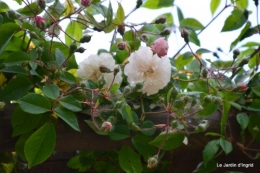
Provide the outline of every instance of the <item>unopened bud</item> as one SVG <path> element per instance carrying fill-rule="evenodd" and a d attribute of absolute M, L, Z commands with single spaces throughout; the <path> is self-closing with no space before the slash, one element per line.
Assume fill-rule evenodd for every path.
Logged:
<path fill-rule="evenodd" d="M 121 42 L 117 44 L 117 48 L 120 50 L 124 50 L 126 47 L 127 46 L 125 42 Z"/>
<path fill-rule="evenodd" d="M 120 69 L 121 68 L 118 67 L 114 68 L 114 69 L 113 73 L 115 77 L 117 74 L 120 70 Z"/>
<path fill-rule="evenodd" d="M 77 49 L 77 45 L 74 41 L 70 46 L 70 53 L 74 53 Z"/>
<path fill-rule="evenodd" d="M 140 89 L 144 88 L 143 87 L 143 82 L 140 82 L 136 83 L 135 87 L 133 89 L 134 92 L 139 90 Z"/>
<path fill-rule="evenodd" d="M 119 35 L 123 36 L 125 32 L 125 26 L 123 25 L 119 25 L 117 29 L 117 31 L 121 34 Z"/>
<path fill-rule="evenodd" d="M 45 0 L 38 0 L 36 1 L 38 6 L 40 6 L 40 8 L 45 9 L 46 5 L 46 4 Z"/>
<path fill-rule="evenodd" d="M 243 13 L 244 17 L 247 19 L 248 19 L 249 13 L 249 12 L 246 8 Z"/>
<path fill-rule="evenodd" d="M 166 21 L 166 17 L 164 16 L 160 16 L 159 18 L 155 20 L 155 24 L 164 24 Z"/>
<path fill-rule="evenodd" d="M 111 73 L 111 70 L 109 69 L 105 66 L 101 65 L 99 68 L 99 71 L 102 73 Z"/>
<path fill-rule="evenodd" d="M 158 155 L 155 155 L 151 157 L 148 159 L 148 162 L 147 167 L 150 168 L 156 167 L 158 164 Z"/>
<path fill-rule="evenodd" d="M 201 76 L 204 78 L 207 78 L 208 76 L 208 72 L 206 68 L 203 68 L 201 72 Z"/>
<path fill-rule="evenodd" d="M 174 129 L 178 127 L 178 121 L 177 120 L 173 120 L 171 123 L 172 130 L 173 129 Z"/>
<path fill-rule="evenodd" d="M 222 99 L 219 97 L 213 97 L 213 102 L 216 104 L 222 104 Z"/>
<path fill-rule="evenodd" d="M 169 28 L 165 28 L 164 30 L 159 33 L 159 35 L 163 36 L 167 36 L 170 35 L 171 31 Z"/>
<path fill-rule="evenodd" d="M 123 89 L 123 94 L 126 95 L 130 93 L 131 91 L 131 87 L 129 86 L 125 86 L 124 91 Z"/>
<path fill-rule="evenodd" d="M 110 131 L 112 130 L 113 126 L 111 122 L 106 121 L 102 123 L 101 128 L 101 129 L 105 131 L 105 132 Z"/>
<path fill-rule="evenodd" d="M 202 122 L 196 127 L 195 132 L 202 132 L 206 130 L 208 126 L 208 121 L 206 120 L 202 120 L 204 121 L 200 121 Z"/>
<path fill-rule="evenodd" d="M 233 58 L 234 60 L 239 56 L 240 52 L 238 49 L 235 49 L 233 52 Z"/>
<path fill-rule="evenodd" d="M 154 54 L 156 54 L 160 57 L 167 55 L 168 49 L 169 48 L 168 43 L 165 39 L 166 38 L 163 37 L 156 39 L 151 47 Z"/>
<path fill-rule="evenodd" d="M 80 48 L 77 48 L 75 52 L 84 53 L 84 52 L 86 49 L 82 47 L 78 47 Z"/>
<path fill-rule="evenodd" d="M 37 27 L 43 30 L 44 28 L 45 30 L 46 24 L 46 19 L 40 16 L 35 16 L 35 18 L 34 19 Z"/>
<path fill-rule="evenodd" d="M 138 8 L 143 4 L 142 0 L 137 0 L 136 4 L 136 8 Z"/>
<path fill-rule="evenodd" d="M 189 41 L 189 37 L 188 39 L 189 35 L 189 32 L 185 29 L 184 28 L 181 32 L 181 37 L 185 39 L 184 40 L 187 44 Z"/>
<path fill-rule="evenodd" d="M 144 42 L 147 42 L 149 38 L 148 35 L 144 34 L 142 34 L 141 37 Z"/>
<path fill-rule="evenodd" d="M 170 90 L 171 93 L 169 94 L 171 94 L 170 97 L 169 101 L 170 103 L 175 101 L 178 94 L 178 90 L 174 87 L 173 86 Z"/>
<path fill-rule="evenodd" d="M 88 43 L 91 39 L 92 36 L 88 35 L 84 35 L 80 40 L 81 43 Z"/>
<path fill-rule="evenodd" d="M 212 96 L 210 95 L 206 95 L 208 96 L 205 96 L 203 100 L 205 101 L 203 102 L 207 104 L 212 102 L 213 100 Z"/>
<path fill-rule="evenodd" d="M 91 0 L 81 0 L 81 5 L 87 7 L 91 4 Z"/>

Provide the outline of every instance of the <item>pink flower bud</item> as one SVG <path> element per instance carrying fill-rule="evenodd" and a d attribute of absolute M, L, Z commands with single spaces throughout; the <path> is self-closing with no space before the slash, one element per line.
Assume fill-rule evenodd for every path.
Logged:
<path fill-rule="evenodd" d="M 152 51 L 160 57 L 167 55 L 168 49 L 169 48 L 168 43 L 165 39 L 164 37 L 160 37 L 162 38 L 158 38 L 157 41 L 156 39 L 152 46 Z"/>
<path fill-rule="evenodd" d="M 46 19 L 40 16 L 35 16 L 35 22 L 37 27 L 40 28 L 44 27 L 46 20 Z"/>
<path fill-rule="evenodd" d="M 125 42 L 121 42 L 117 44 L 118 49 L 120 50 L 124 50 L 126 47 L 127 46 Z"/>
<path fill-rule="evenodd" d="M 246 84 L 243 83 L 241 84 L 240 85 L 239 91 L 246 91 L 248 88 Z"/>
<path fill-rule="evenodd" d="M 90 5 L 91 4 L 91 0 L 81 0 L 81 5 L 82 5 L 86 7 Z"/>
<path fill-rule="evenodd" d="M 103 122 L 103 123 L 101 127 L 105 132 L 110 131 L 112 130 L 113 126 L 110 122 L 107 121 Z"/>
<path fill-rule="evenodd" d="M 154 155 L 154 156 L 149 158 L 148 161 L 147 167 L 150 168 L 156 167 L 158 163 L 158 155 Z"/>

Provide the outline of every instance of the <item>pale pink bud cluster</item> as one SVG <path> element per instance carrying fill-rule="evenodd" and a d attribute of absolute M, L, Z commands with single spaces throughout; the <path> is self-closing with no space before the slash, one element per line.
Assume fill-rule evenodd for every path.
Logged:
<path fill-rule="evenodd" d="M 246 84 L 243 83 L 241 84 L 240 85 L 239 91 L 246 91 L 248 88 Z"/>
<path fill-rule="evenodd" d="M 102 130 L 106 131 L 104 132 L 111 131 L 113 127 L 113 126 L 111 122 L 106 121 L 104 122 L 103 122 L 101 126 Z"/>
<path fill-rule="evenodd" d="M 158 155 L 155 155 L 151 157 L 148 159 L 148 162 L 147 167 L 150 168 L 156 167 L 158 164 Z"/>
<path fill-rule="evenodd" d="M 165 39 L 164 37 L 160 37 L 162 38 L 157 38 L 159 39 L 155 40 L 152 46 L 152 50 L 154 54 L 156 54 L 160 57 L 167 55 L 168 49 L 169 48 L 168 43 Z"/>

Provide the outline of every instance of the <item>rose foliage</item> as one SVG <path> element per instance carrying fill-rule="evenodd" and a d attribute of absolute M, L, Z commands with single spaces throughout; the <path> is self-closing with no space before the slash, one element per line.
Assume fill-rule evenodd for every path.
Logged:
<path fill-rule="evenodd" d="M 68 162 L 68 167 L 84 172 L 90 170 L 98 172 L 120 172 L 137 173 L 153 171 L 166 172 L 169 164 L 177 164 L 178 160 L 163 162 L 164 151 L 172 150 L 189 143 L 189 138 L 195 133 L 206 133 L 205 138 L 212 135 L 215 139 L 204 145 L 203 158 L 194 172 L 209 172 L 217 169 L 214 159 L 222 153 L 228 154 L 233 151 L 233 146 L 238 146 L 245 155 L 253 159 L 259 157 L 259 148 L 251 148 L 249 141 L 260 141 L 260 114 L 260 75 L 259 71 L 260 53 L 260 42 L 243 42 L 249 37 L 255 37 L 259 39 L 260 26 L 252 26 L 248 18 L 252 15 L 257 15 L 247 10 L 248 1 L 225 1 L 225 7 L 220 7 L 220 1 L 212 0 L 210 8 L 213 16 L 211 24 L 217 16 L 216 9 L 222 8 L 220 14 L 227 9 L 232 9 L 232 13 L 223 22 L 222 32 L 229 32 L 240 29 L 240 34 L 230 42 L 230 51 L 232 55 L 227 61 L 222 60 L 227 56 L 219 51 L 213 51 L 200 47 L 200 41 L 198 35 L 207 29 L 208 25 L 202 25 L 197 19 L 184 17 L 180 7 L 172 8 L 178 12 L 176 17 L 170 13 L 160 14 L 154 19 L 150 19 L 150 23 L 131 24 L 125 22 L 126 18 L 140 8 L 151 10 L 174 6 L 174 0 L 145 0 L 137 0 L 133 11 L 126 15 L 123 6 L 119 2 L 113 9 L 110 1 L 90 0 L 66 0 L 64 4 L 57 0 L 14 0 L 22 6 L 16 11 L 12 10 L 10 4 L 0 1 L 0 96 L 1 110 L 5 112 L 5 107 L 12 104 L 15 108 L 10 116 L 12 123 L 13 132 L 12 137 L 19 137 L 16 147 L 16 151 L 11 154 L 15 158 L 19 158 L 28 164 L 29 169 L 43 162 L 50 157 L 55 150 L 57 123 L 61 121 L 77 133 L 81 131 L 78 123 L 77 114 L 84 114 L 88 117 L 87 124 L 98 134 L 106 135 L 112 140 L 123 140 L 131 138 L 132 145 L 124 146 L 118 151 L 108 151 L 98 155 L 95 151 L 82 151 Z M 75 57 L 85 52 L 86 44 L 91 44 L 91 36 L 100 32 L 115 34 L 111 40 L 111 47 L 106 50 L 102 47 L 102 37 L 99 42 L 100 49 L 96 54 L 86 55 L 84 60 L 77 65 Z M 174 30 L 175 36 L 184 40 L 184 47 L 188 48 L 186 52 L 182 48 L 172 57 L 166 56 L 169 48 L 167 40 Z M 239 138 L 235 138 L 228 131 L 233 127 L 229 125 L 229 116 L 235 116 L 240 127 L 241 134 Z M 206 131 L 211 125 L 209 118 L 216 112 L 220 113 L 219 130 L 214 132 Z M 3 161 L 0 167 L 7 172 L 11 172 L 17 162 L 7 162 Z M 152 114 L 157 114 L 164 123 L 158 123 L 149 119 Z M 66 27 L 60 25 L 61 21 L 70 21 Z M 199 49 L 193 50 L 190 45 L 198 45 Z M 102 21 L 97 20 L 96 15 L 102 15 Z M 254 0 L 255 6 L 258 7 L 258 1 Z M 66 38 L 61 38 L 62 32 Z M 245 138 L 246 131 L 249 135 Z"/>

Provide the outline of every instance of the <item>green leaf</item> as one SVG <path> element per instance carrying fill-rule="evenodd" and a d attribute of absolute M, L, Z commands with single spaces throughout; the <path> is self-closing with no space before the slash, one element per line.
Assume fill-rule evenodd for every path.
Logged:
<path fill-rule="evenodd" d="M 236 46 L 238 42 L 244 40 L 242 38 L 248 30 L 250 28 L 251 24 L 250 22 L 247 22 L 243 29 L 242 28 L 241 32 L 237 38 L 236 36 L 236 39 L 231 43 L 230 47 L 230 51 Z"/>
<path fill-rule="evenodd" d="M 26 161 L 26 159 L 24 151 L 24 147 L 26 142 L 31 135 L 32 135 L 33 131 L 32 132 L 24 134 L 21 135 L 17 141 L 15 145 L 15 150 L 18 156 L 24 161 Z"/>
<path fill-rule="evenodd" d="M 245 16 L 243 11 L 238 9 L 234 9 L 231 14 L 225 21 L 225 23 L 221 31 L 221 32 L 232 31 L 238 29 L 244 25 L 246 23 L 247 19 Z"/>
<path fill-rule="evenodd" d="M 207 165 L 206 167 L 205 164 L 203 162 L 199 163 L 199 164 L 196 169 L 196 170 L 193 171 L 193 173 L 208 173 L 212 172 L 217 169 L 217 162 L 213 160 L 210 160 Z"/>
<path fill-rule="evenodd" d="M 16 100 L 20 98 L 25 95 L 27 91 L 31 89 L 33 86 L 31 82 L 28 78 L 27 76 L 20 75 L 13 79 L 8 83 L 0 94 L 0 100 L 3 101 L 7 101 Z"/>
<path fill-rule="evenodd" d="M 56 48 L 55 57 L 56 62 L 59 68 L 60 67 L 61 67 L 65 61 L 66 59 L 65 55 L 59 50 L 61 49 Z"/>
<path fill-rule="evenodd" d="M 42 87 L 44 88 L 42 90 L 43 94 L 49 98 L 54 99 L 58 98 L 60 94 L 59 89 L 59 87 L 57 85 L 53 84 L 48 84 Z"/>
<path fill-rule="evenodd" d="M 68 95 L 61 99 L 59 103 L 67 109 L 68 109 L 74 112 L 77 112 L 82 110 L 82 107 L 78 100 L 71 95 Z"/>
<path fill-rule="evenodd" d="M 28 113 L 35 114 L 39 114 L 44 113 L 50 111 L 51 107 L 51 105 L 48 99 L 43 96 L 38 94 L 31 93 L 27 95 L 18 100 L 18 104 L 19 104 L 22 110 Z"/>
<path fill-rule="evenodd" d="M 232 144 L 228 141 L 222 138 L 220 138 L 220 145 L 221 147 L 224 151 L 226 155 L 230 153 L 233 149 Z"/>
<path fill-rule="evenodd" d="M 129 105 L 125 105 L 121 108 L 117 110 L 119 111 L 123 118 L 124 119 L 128 122 L 134 122 L 134 119 L 132 113 L 131 107 Z"/>
<path fill-rule="evenodd" d="M 65 31 L 66 31 L 67 34 L 65 34 L 65 42 L 67 46 L 68 44 L 68 46 L 72 44 L 74 41 L 73 39 L 75 39 L 75 40 L 79 41 L 82 37 L 83 36 L 82 31 L 82 29 L 80 27 L 78 22 L 73 21 L 69 23 Z M 72 38 L 73 38 L 72 40 L 71 38 Z"/>
<path fill-rule="evenodd" d="M 31 59 L 29 55 L 27 53 L 20 51 L 16 51 L 18 52 L 14 52 L 9 55 L 3 63 L 4 64 L 7 66 L 10 66 L 17 65 L 26 61 L 29 61 Z"/>
<path fill-rule="evenodd" d="M 155 124 L 151 121 L 145 121 L 141 126 L 141 130 L 142 134 L 149 136 L 151 136 L 155 133 L 156 129 L 150 129 L 148 128 L 152 128 L 154 125 Z M 150 130 L 145 130 L 148 129 L 149 129 Z"/>
<path fill-rule="evenodd" d="M 26 16 L 31 17 L 32 17 L 39 14 L 44 10 L 40 8 L 39 7 L 36 2 L 34 2 L 30 4 L 25 6 L 25 7 L 22 8 L 17 10 L 17 12 Z"/>
<path fill-rule="evenodd" d="M 66 71 L 63 71 L 62 75 L 60 77 L 61 80 L 69 84 L 74 84 L 76 81 L 76 79 L 74 75 Z"/>
<path fill-rule="evenodd" d="M 1 25 L 0 26 L 0 31 L 1 35 L 0 40 L 0 54 L 2 53 L 12 38 L 15 32 L 16 32 L 20 29 L 19 25 L 18 25 L 14 23 L 5 23 Z"/>
<path fill-rule="evenodd" d="M 249 119 L 248 130 L 252 136 L 254 138 L 258 141 L 260 141 L 260 118 L 259 114 L 253 114 L 249 116 Z"/>
<path fill-rule="evenodd" d="M 193 32 L 190 32 L 189 37 L 190 42 L 191 42 L 197 45 L 198 46 L 200 46 L 200 40 L 199 40 L 195 31 L 191 31 Z"/>
<path fill-rule="evenodd" d="M 87 11 L 85 15 L 89 21 L 98 29 L 102 30 L 104 27 L 105 26 L 103 26 L 99 23 L 97 22 L 93 16 L 94 15 L 92 15 L 89 13 Z"/>
<path fill-rule="evenodd" d="M 247 127 L 249 122 L 249 118 L 247 114 L 245 113 L 241 113 L 237 114 L 236 118 L 238 122 L 239 123 L 242 130 L 243 132 Z"/>
<path fill-rule="evenodd" d="M 38 124 L 40 120 L 41 116 L 37 115 L 30 114 L 25 112 L 18 106 L 17 106 L 12 113 L 12 117 L 11 121 L 12 121 L 13 132 L 12 136 L 16 136 L 19 135 L 24 134 L 33 130 Z"/>
<path fill-rule="evenodd" d="M 137 151 L 145 157 L 145 160 L 148 160 L 149 156 L 152 156 L 156 154 L 157 150 L 156 148 L 150 145 L 149 146 L 149 142 L 151 142 L 151 137 L 146 136 L 141 134 L 137 134 L 137 135 L 133 137 L 131 141 L 132 141 L 133 144 Z"/>
<path fill-rule="evenodd" d="M 225 99 L 222 100 L 224 100 L 223 103 L 223 108 L 221 120 L 220 126 L 221 124 L 221 134 L 223 137 L 226 129 L 226 126 L 228 118 L 228 114 L 231 106 L 229 102 Z"/>
<path fill-rule="evenodd" d="M 110 1 L 109 0 L 109 5 L 106 16 L 106 26 L 110 26 L 112 22 L 113 18 L 113 9 Z"/>
<path fill-rule="evenodd" d="M 154 140 L 149 143 L 152 145 L 158 147 L 160 147 L 162 142 L 165 140 L 164 145 L 163 143 L 162 149 L 166 150 L 170 150 L 174 149 L 178 147 L 182 144 L 185 137 L 185 135 L 183 133 L 179 132 L 170 132 L 167 134 L 163 133 L 163 134 L 158 135 Z"/>
<path fill-rule="evenodd" d="M 255 94 L 260 97 L 260 86 L 255 86 L 257 87 L 251 87 L 252 90 L 254 94 Z"/>
<path fill-rule="evenodd" d="M 205 167 L 207 167 L 208 162 L 212 159 L 217 152 L 219 148 L 219 144 L 220 144 L 219 140 L 213 140 L 209 142 L 208 142 L 205 147 L 203 151 L 203 158 Z"/>
<path fill-rule="evenodd" d="M 183 20 L 184 18 L 183 14 L 181 10 L 177 5 L 176 8 L 177 6 L 177 11 L 179 22 Z"/>
<path fill-rule="evenodd" d="M 12 66 L 8 66 L 0 70 L 0 71 L 8 73 L 15 73 L 26 74 L 26 71 L 25 70 L 22 66 L 16 65 Z"/>
<path fill-rule="evenodd" d="M 219 7 L 221 0 L 211 0 L 210 7 L 210 8 L 212 15 L 213 15 L 218 7 Z"/>
<path fill-rule="evenodd" d="M 120 24 L 124 23 L 125 15 L 124 10 L 120 2 L 118 5 L 118 8 L 116 14 L 115 22 L 116 24 Z"/>
<path fill-rule="evenodd" d="M 212 52 L 204 48 L 199 48 L 196 52 L 196 54 L 210 53 Z"/>
<path fill-rule="evenodd" d="M 29 169 L 36 165 L 37 165 L 43 162 L 49 157 L 50 157 L 54 149 L 56 141 L 56 132 L 53 124 L 51 123 L 46 123 L 40 128 L 32 134 L 26 142 L 25 145 L 24 149 L 25 155 L 29 165 Z"/>
<path fill-rule="evenodd" d="M 173 6 L 173 4 L 174 0 L 147 0 L 142 6 L 142 7 L 150 9 L 158 9 L 160 8 Z"/>
<path fill-rule="evenodd" d="M 118 125 L 116 126 L 115 126 L 114 130 L 109 132 L 109 136 L 111 140 L 120 140 L 130 137 L 130 132 L 127 126 L 123 125 Z"/>
<path fill-rule="evenodd" d="M 248 0 L 239 0 L 235 2 L 236 6 L 239 7 L 239 8 L 244 10 L 245 9 L 248 7 Z"/>
<path fill-rule="evenodd" d="M 216 104 L 212 102 L 213 103 L 205 103 L 202 105 L 203 109 L 197 113 L 199 114 L 197 115 L 203 116 L 207 116 L 211 115 L 215 112 L 216 112 L 219 107 L 219 104 Z"/>
<path fill-rule="evenodd" d="M 141 173 L 143 170 L 142 164 L 140 159 L 139 155 L 135 153 L 131 147 L 127 146 L 123 146 L 119 152 L 119 164 L 120 166 L 125 172 L 130 173 Z"/>
<path fill-rule="evenodd" d="M 74 8 L 74 6 L 71 0 L 66 0 L 64 5 L 65 9 L 66 9 L 64 13 L 66 17 L 67 16 L 71 14 L 75 11 Z"/>
<path fill-rule="evenodd" d="M 69 110 L 68 110 L 64 108 L 63 108 L 58 107 L 54 109 L 54 112 L 63 120 L 75 130 L 77 131 L 81 131 L 80 130 L 77 119 L 75 114 Z"/>
<path fill-rule="evenodd" d="M 186 18 L 180 21 L 180 23 L 181 27 L 185 27 L 195 30 L 200 30 L 204 29 L 204 26 L 197 20 L 193 18 Z"/>

